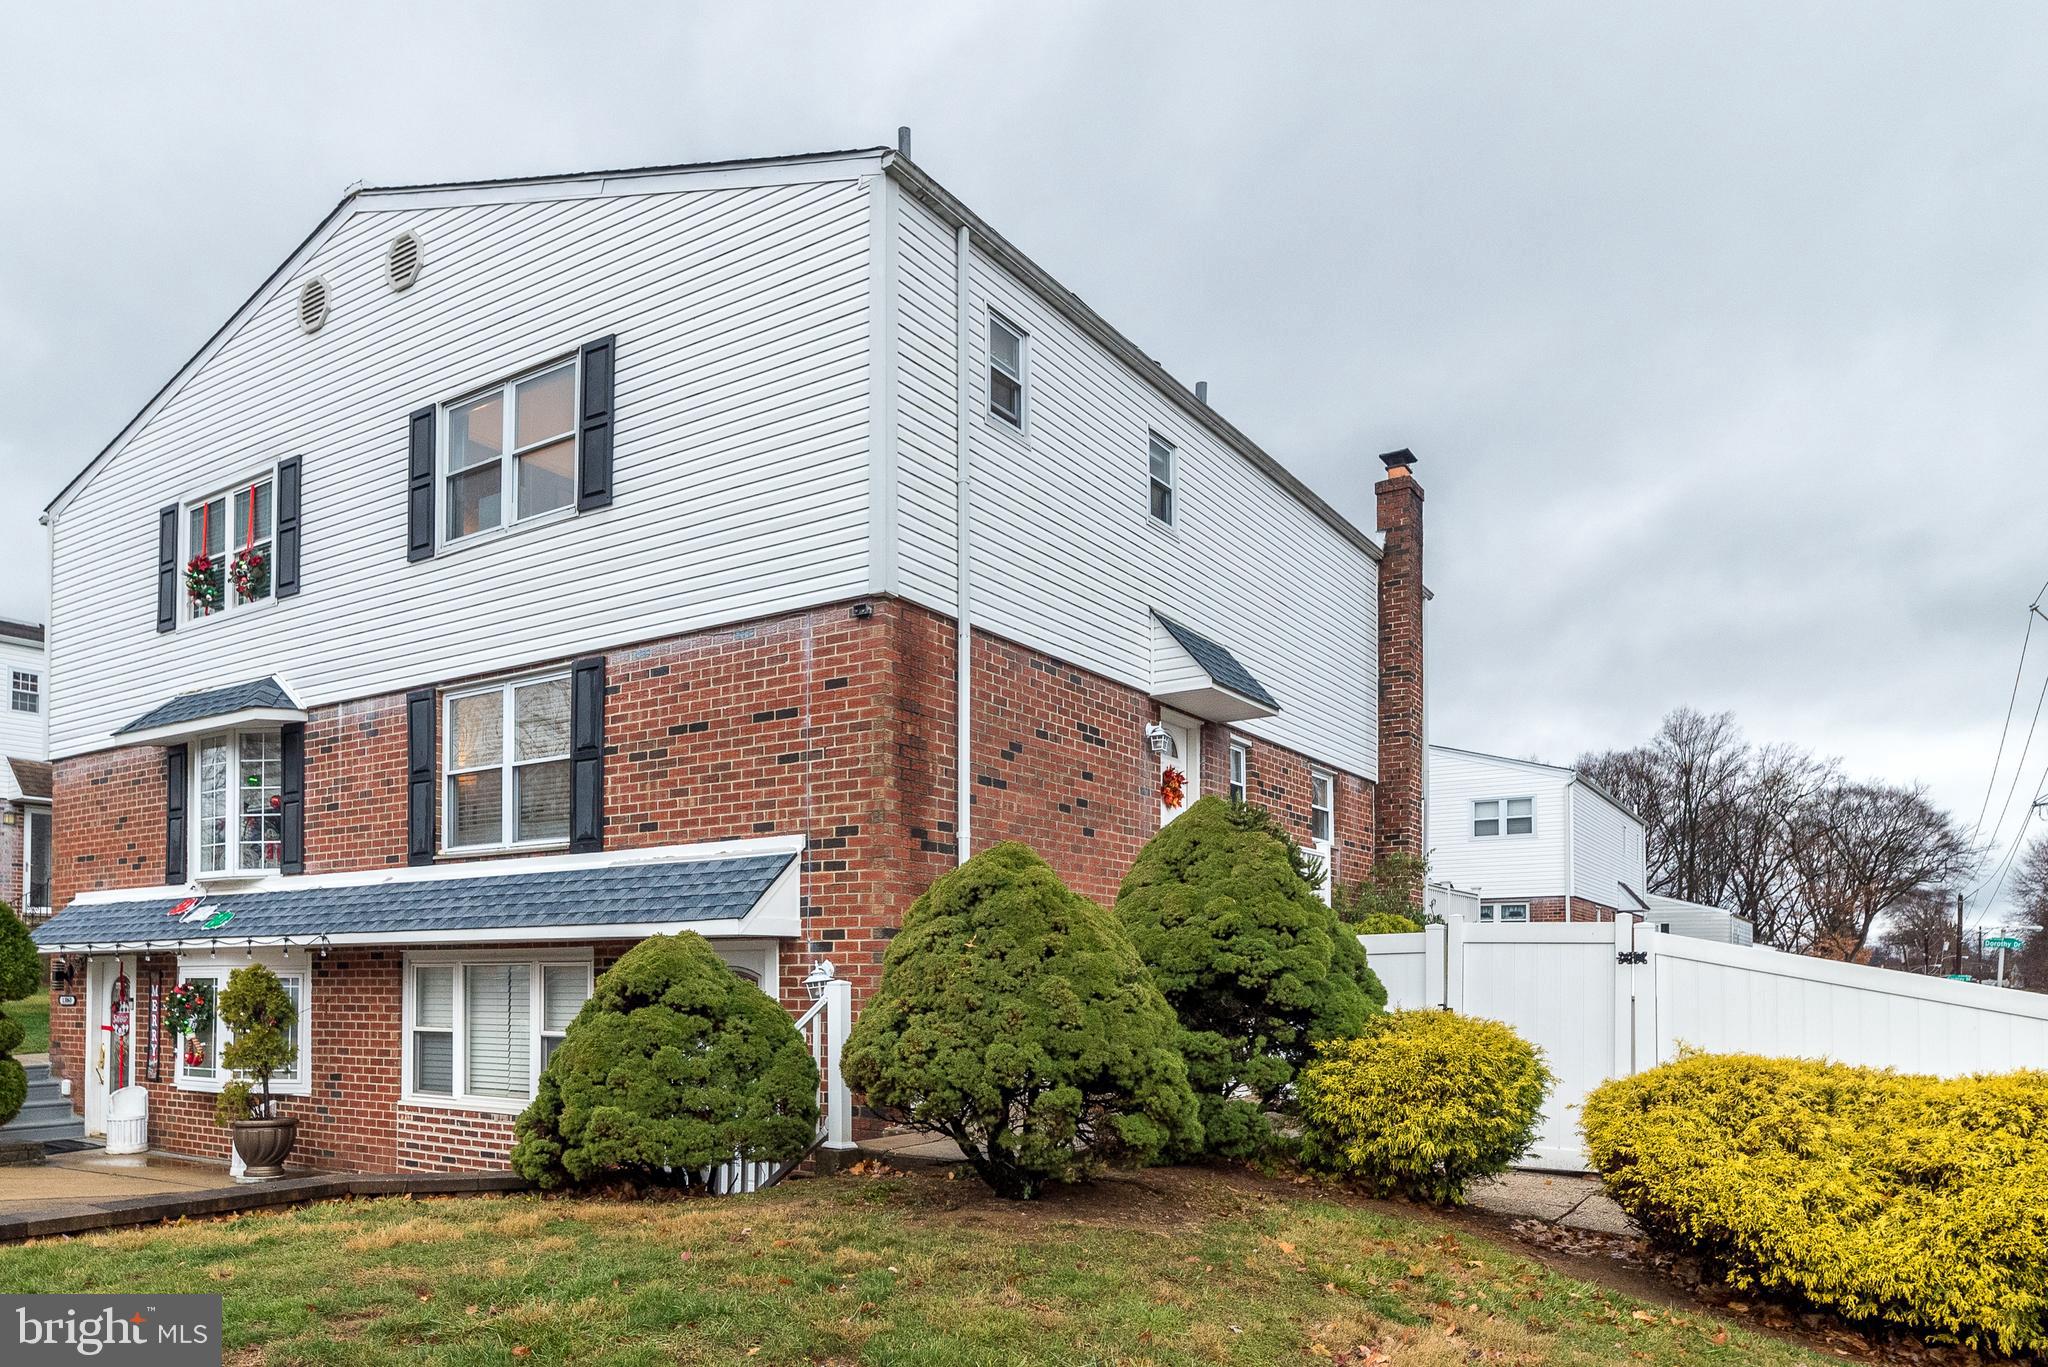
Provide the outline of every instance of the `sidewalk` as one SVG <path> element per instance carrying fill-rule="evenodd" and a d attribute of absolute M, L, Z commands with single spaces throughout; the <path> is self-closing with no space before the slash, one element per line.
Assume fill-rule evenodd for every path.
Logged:
<path fill-rule="evenodd" d="M 40 1165 L 0 1167 L 0 1212 L 21 1213 L 29 1209 L 235 1186 L 226 1168 L 168 1161 L 146 1155 L 107 1155 L 103 1150 L 93 1149 L 55 1155 Z"/>

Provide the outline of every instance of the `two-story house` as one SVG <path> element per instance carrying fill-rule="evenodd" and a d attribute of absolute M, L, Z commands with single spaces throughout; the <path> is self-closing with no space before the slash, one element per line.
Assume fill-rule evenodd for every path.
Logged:
<path fill-rule="evenodd" d="M 1027 840 L 1081 892 L 1107 903 L 1144 840 L 1204 791 L 1263 802 L 1350 880 L 1382 850 L 1419 848 L 1422 819 L 1422 495 L 1406 452 L 1360 461 L 1382 536 L 1358 528 L 896 150 L 352 192 L 50 507 L 56 916 L 37 935 L 60 980 L 52 1056 L 95 1130 L 111 1087 L 146 1085 L 155 1147 L 218 1157 L 219 1036 L 167 1038 L 161 995 L 256 959 L 275 967 L 299 1002 L 300 1061 L 283 1083 L 304 1163 L 374 1170 L 503 1166 L 513 1121 L 597 972 L 642 936 L 691 928 L 793 1010 L 826 959 L 863 999 L 909 902 L 970 850 Z"/>
<path fill-rule="evenodd" d="M 52 843 L 51 774 L 47 759 L 46 723 L 48 700 L 43 627 L 0 618 L 0 686 L 6 690 L 0 705 L 0 900 L 34 923 L 50 911 Z"/>

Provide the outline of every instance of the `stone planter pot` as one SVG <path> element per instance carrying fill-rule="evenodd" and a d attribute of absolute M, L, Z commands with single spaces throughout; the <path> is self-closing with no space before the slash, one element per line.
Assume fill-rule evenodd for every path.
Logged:
<path fill-rule="evenodd" d="M 293 1116 L 273 1119 L 254 1119 L 235 1122 L 232 1127 L 233 1146 L 244 1162 L 244 1175 L 253 1178 L 276 1178 L 284 1175 L 283 1163 L 295 1143 L 297 1120 Z"/>

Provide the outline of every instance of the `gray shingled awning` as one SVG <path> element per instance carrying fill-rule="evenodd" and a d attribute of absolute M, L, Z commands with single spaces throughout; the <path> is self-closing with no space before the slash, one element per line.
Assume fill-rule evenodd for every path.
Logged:
<path fill-rule="evenodd" d="M 451 869 L 270 879 L 258 890 L 138 897 L 91 893 L 58 913 L 33 933 L 43 952 L 314 942 L 369 944 L 475 943 L 641 937 L 685 928 L 730 935 L 785 936 L 798 933 L 796 852 L 783 842 L 752 842 L 764 849 L 706 857 L 666 857 L 622 863 L 617 855 L 548 861 L 551 867 L 516 872 L 523 860 Z"/>
<path fill-rule="evenodd" d="M 274 677 L 265 677 L 237 684 L 175 696 L 115 731 L 114 735 L 135 738 L 144 735 L 169 739 L 209 726 L 241 721 L 263 720 L 277 722 L 305 719 L 298 703 Z"/>
<path fill-rule="evenodd" d="M 1232 722 L 1276 715 L 1280 710 L 1279 702 L 1227 647 L 1155 611 L 1153 641 L 1153 699 L 1209 721 Z"/>

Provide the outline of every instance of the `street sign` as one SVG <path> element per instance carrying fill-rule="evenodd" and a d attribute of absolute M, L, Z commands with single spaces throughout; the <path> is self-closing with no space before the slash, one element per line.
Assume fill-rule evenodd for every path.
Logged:
<path fill-rule="evenodd" d="M 2023 942 L 2016 937 L 2004 936 L 1986 938 L 1984 942 L 1986 948 L 2002 950 L 2017 950 L 2023 948 Z"/>
<path fill-rule="evenodd" d="M 1944 976 L 1951 980 L 1974 983 L 1976 980 L 1974 976 L 1969 974 L 1949 974 Z"/>

